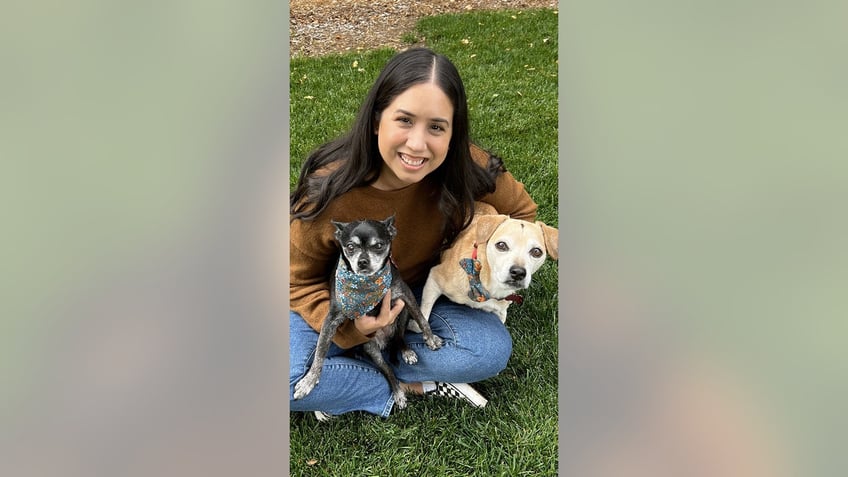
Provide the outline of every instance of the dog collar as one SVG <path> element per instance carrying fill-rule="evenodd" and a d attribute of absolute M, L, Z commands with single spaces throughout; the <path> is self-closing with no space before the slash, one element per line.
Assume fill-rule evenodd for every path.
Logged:
<path fill-rule="evenodd" d="M 336 268 L 335 281 L 335 297 L 337 304 L 350 319 L 356 319 L 374 309 L 380 302 L 390 287 L 392 278 L 390 261 L 387 261 L 385 266 L 374 275 L 366 276 L 357 274 L 348 268 L 344 260 L 340 258 Z"/>
<path fill-rule="evenodd" d="M 459 261 L 460 267 L 466 272 L 469 282 L 469 286 L 468 297 L 474 301 L 479 302 L 483 302 L 492 298 L 490 293 L 483 285 L 480 279 L 480 272 L 482 265 L 477 257 L 478 249 L 478 244 L 474 241 L 471 258 L 464 258 Z M 502 299 L 521 304 L 523 303 L 523 297 L 517 294 L 511 294 Z"/>

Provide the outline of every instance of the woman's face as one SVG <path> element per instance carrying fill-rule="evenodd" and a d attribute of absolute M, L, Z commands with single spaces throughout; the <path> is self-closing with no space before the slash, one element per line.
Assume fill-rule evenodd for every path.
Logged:
<path fill-rule="evenodd" d="M 396 190 L 420 181 L 444 162 L 447 154 L 452 134 L 453 118 L 454 109 L 448 97 L 439 87 L 432 83 L 422 83 L 414 85 L 398 96 L 382 112 L 375 132 L 378 137 L 378 146 L 383 162 L 380 175 L 373 185 L 376 189 L 387 190 Z"/>

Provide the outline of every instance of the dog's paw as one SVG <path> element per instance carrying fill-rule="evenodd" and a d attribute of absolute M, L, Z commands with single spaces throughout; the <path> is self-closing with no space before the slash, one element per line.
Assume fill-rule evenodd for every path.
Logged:
<path fill-rule="evenodd" d="M 312 374 L 308 374 L 295 385 L 295 389 L 293 397 L 296 400 L 300 399 L 308 395 L 314 388 L 318 383 L 318 377 Z"/>
<path fill-rule="evenodd" d="M 395 404 L 399 409 L 404 409 L 407 404 L 407 399 L 405 394 L 403 390 L 399 390 L 393 393 Z"/>
<path fill-rule="evenodd" d="M 432 339 L 425 339 L 425 342 L 431 350 L 436 350 L 442 347 L 444 343 L 443 339 L 436 335 L 432 335 Z"/>
<path fill-rule="evenodd" d="M 416 364 L 418 361 L 418 357 L 416 353 L 412 349 L 402 350 L 402 355 L 403 359 L 407 364 L 412 365 Z"/>
<path fill-rule="evenodd" d="M 418 324 L 418 323 L 413 320 L 409 320 L 407 327 L 408 330 L 417 333 L 422 333 L 422 330 Z"/>

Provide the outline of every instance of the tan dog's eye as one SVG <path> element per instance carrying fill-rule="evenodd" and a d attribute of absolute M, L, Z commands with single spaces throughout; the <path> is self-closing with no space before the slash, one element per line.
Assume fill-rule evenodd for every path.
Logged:
<path fill-rule="evenodd" d="M 543 256 L 544 253 L 540 248 L 536 247 L 530 250 L 530 255 L 535 258 L 539 258 Z"/>
<path fill-rule="evenodd" d="M 495 244 L 496 249 L 500 251 L 505 252 L 509 250 L 508 244 L 507 246 L 506 242 L 500 241 Z"/>

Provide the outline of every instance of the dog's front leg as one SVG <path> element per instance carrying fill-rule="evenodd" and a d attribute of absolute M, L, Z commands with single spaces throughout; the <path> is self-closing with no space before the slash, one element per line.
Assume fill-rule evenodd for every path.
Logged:
<path fill-rule="evenodd" d="M 508 302 L 506 305 L 500 308 L 497 312 L 497 314 L 503 324 L 505 324 L 505 323 L 507 316 Z"/>
<path fill-rule="evenodd" d="M 418 357 L 414 350 L 411 349 L 405 339 L 404 332 L 408 326 L 410 313 L 405 307 L 400 313 L 395 323 L 396 327 L 393 339 L 393 346 L 401 350 L 401 354 L 403 361 L 412 366 L 418 362 Z"/>
<path fill-rule="evenodd" d="M 293 398 L 297 400 L 302 398 L 309 394 L 314 388 L 318 384 L 324 360 L 328 352 L 331 340 L 344 318 L 342 314 L 334 314 L 332 311 L 325 320 L 320 331 L 316 347 L 314 359 L 307 374 L 296 383 Z"/>
<path fill-rule="evenodd" d="M 429 322 L 429 317 L 433 306 L 438 297 L 441 295 L 441 290 L 433 276 L 433 273 L 431 272 L 423 288 L 420 309 L 421 314 L 425 321 Z M 417 319 L 413 315 L 413 320 L 410 321 L 408 325 L 408 329 L 417 333 L 422 333 L 423 329 L 419 324 Z"/>
<path fill-rule="evenodd" d="M 405 310 L 408 309 L 413 321 L 417 323 L 421 330 L 425 344 L 432 350 L 436 350 L 442 347 L 444 341 L 439 336 L 435 335 L 432 331 L 428 321 L 414 302 L 414 299 L 411 299 L 406 302 Z"/>

